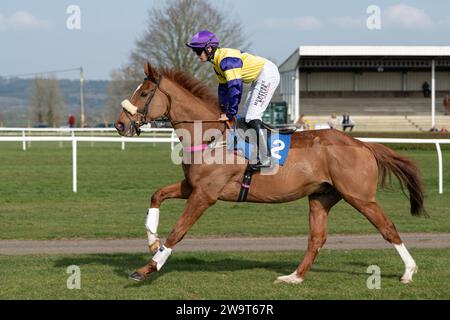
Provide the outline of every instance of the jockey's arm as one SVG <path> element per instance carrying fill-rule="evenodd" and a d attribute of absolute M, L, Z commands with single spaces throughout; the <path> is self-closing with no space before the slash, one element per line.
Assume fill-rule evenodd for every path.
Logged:
<path fill-rule="evenodd" d="M 229 103 L 228 98 L 228 87 L 226 83 L 219 83 L 218 88 L 218 95 L 219 103 L 221 110 L 222 113 L 226 113 L 228 108 Z"/>
<path fill-rule="evenodd" d="M 228 91 L 229 101 L 229 105 L 226 113 L 227 115 L 230 119 L 237 114 L 238 110 L 238 107 L 241 99 L 242 93 L 242 80 L 240 80 L 240 84 L 234 84 L 230 86 L 229 85 Z"/>
<path fill-rule="evenodd" d="M 241 59 L 236 57 L 227 57 L 222 60 L 220 64 L 221 69 L 225 75 L 227 92 L 228 104 L 226 114 L 230 119 L 237 114 L 239 105 L 242 95 L 243 88 L 242 73 L 242 69 L 243 63 Z"/>

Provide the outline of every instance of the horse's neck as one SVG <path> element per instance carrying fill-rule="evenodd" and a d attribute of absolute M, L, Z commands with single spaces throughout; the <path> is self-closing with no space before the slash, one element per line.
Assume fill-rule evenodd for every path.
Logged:
<path fill-rule="evenodd" d="M 180 87 L 176 83 L 171 83 L 170 88 L 170 93 L 172 97 L 172 105 L 170 117 L 175 129 L 179 131 L 189 132 L 190 138 L 182 141 L 183 145 L 187 146 L 191 146 L 211 141 L 210 135 L 206 134 L 208 137 L 204 138 L 205 132 L 211 129 L 216 129 L 210 132 L 215 136 L 214 131 L 218 134 L 223 132 L 226 126 L 221 122 L 207 122 L 210 121 L 216 121 L 220 115 L 220 109 L 216 106 L 210 106 Z"/>

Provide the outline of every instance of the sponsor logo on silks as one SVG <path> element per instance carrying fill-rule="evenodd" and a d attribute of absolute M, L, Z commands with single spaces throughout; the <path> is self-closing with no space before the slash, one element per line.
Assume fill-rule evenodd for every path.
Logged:
<path fill-rule="evenodd" d="M 270 141 L 270 147 L 272 159 L 272 163 L 275 164 L 284 165 L 289 153 L 291 138 L 291 134 L 280 134 L 276 132 L 268 132 L 268 138 Z M 256 162 L 256 154 L 255 156 L 256 147 L 243 139 L 236 131 L 232 130 L 228 136 L 227 149 L 234 150 L 244 156 L 247 160 Z"/>
<path fill-rule="evenodd" d="M 270 87 L 270 83 L 265 83 L 267 82 L 263 80 L 262 79 L 261 84 L 259 87 L 259 91 L 255 100 L 254 105 L 256 106 L 264 103 L 267 97 L 268 92 Z"/>

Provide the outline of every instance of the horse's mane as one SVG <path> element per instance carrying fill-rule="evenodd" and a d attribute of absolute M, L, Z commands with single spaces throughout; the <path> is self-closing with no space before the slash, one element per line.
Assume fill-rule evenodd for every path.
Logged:
<path fill-rule="evenodd" d="M 170 69 L 166 67 L 162 67 L 160 70 L 163 76 L 171 80 L 182 87 L 188 91 L 194 96 L 200 99 L 209 105 L 218 106 L 218 100 L 217 95 L 213 94 L 210 89 L 206 84 L 183 71 L 179 70 Z"/>

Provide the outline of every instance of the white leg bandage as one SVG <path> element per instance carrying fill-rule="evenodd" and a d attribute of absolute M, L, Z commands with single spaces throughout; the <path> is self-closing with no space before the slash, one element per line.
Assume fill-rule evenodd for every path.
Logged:
<path fill-rule="evenodd" d="M 404 263 L 406 268 L 409 268 L 417 266 L 414 260 L 406 248 L 403 243 L 399 245 L 395 245 L 394 243 L 394 246 L 398 252 L 402 259 Z"/>
<path fill-rule="evenodd" d="M 402 259 L 405 265 L 405 271 L 401 279 L 401 282 L 406 283 L 408 283 L 412 281 L 413 274 L 418 271 L 417 270 L 417 266 L 414 260 L 406 248 L 403 243 L 399 245 L 394 245 L 394 246 L 398 252 Z"/>
<path fill-rule="evenodd" d="M 148 238 L 149 245 L 151 245 L 157 240 L 159 240 L 157 232 L 157 230 L 159 222 L 159 208 L 149 208 L 147 214 L 146 220 L 146 224 L 145 225 L 147 230 Z"/>
<path fill-rule="evenodd" d="M 171 248 L 168 248 L 163 245 L 160 248 L 154 256 L 153 256 L 152 260 L 157 263 L 157 270 L 159 271 L 163 265 L 164 265 L 168 258 L 171 254 L 172 250 Z"/>

